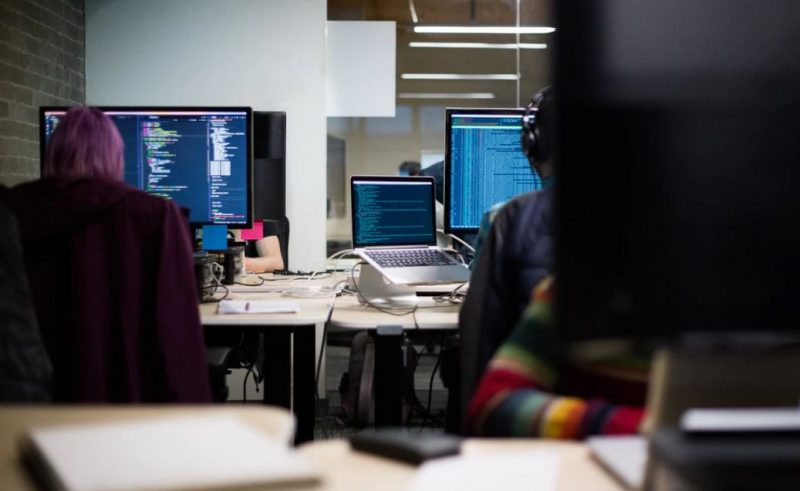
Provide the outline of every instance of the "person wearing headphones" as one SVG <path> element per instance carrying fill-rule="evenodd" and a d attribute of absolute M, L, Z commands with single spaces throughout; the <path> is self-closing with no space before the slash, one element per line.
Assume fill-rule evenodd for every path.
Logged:
<path fill-rule="evenodd" d="M 494 207 L 485 214 L 480 227 L 468 293 L 459 315 L 461 391 L 454 390 L 466 397 L 459 402 L 463 418 L 466 403 L 473 392 L 477 382 L 497 348 L 506 340 L 528 305 L 533 288 L 553 270 L 553 241 L 552 236 L 555 165 L 551 150 L 553 140 L 555 95 L 550 87 L 545 87 L 533 97 L 523 116 L 522 150 L 528 157 L 532 171 L 539 175 L 543 185 L 540 190 L 523 194 Z"/>
<path fill-rule="evenodd" d="M 597 434 L 635 434 L 644 418 L 644 403 L 649 365 L 646 360 L 618 358 L 581 363 L 571 359 L 561 345 L 553 324 L 553 307 L 556 291 L 552 268 L 553 263 L 552 216 L 553 203 L 552 186 L 515 198 L 498 211 L 473 276 L 489 269 L 488 284 L 480 289 L 488 296 L 482 311 L 470 306 L 465 315 L 476 309 L 488 328 L 478 341 L 483 343 L 481 357 L 497 348 L 479 382 L 466 412 L 466 433 L 489 436 L 537 436 L 555 438 L 580 439 Z M 553 140 L 554 95 L 549 88 L 535 96 L 525 113 L 522 136 L 523 150 L 545 183 L 552 178 L 554 166 L 550 150 Z M 522 295 L 530 299 L 519 313 L 519 300 Z M 474 292 L 472 284 L 464 308 Z M 499 321 L 492 326 L 493 315 Z"/>

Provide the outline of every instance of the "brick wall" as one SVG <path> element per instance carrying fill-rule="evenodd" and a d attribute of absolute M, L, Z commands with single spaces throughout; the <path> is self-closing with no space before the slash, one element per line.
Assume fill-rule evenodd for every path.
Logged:
<path fill-rule="evenodd" d="M 85 103 L 85 28 L 83 0 L 0 0 L 0 184 L 10 185 L 37 178 L 39 173 L 38 107 L 46 105 L 69 105 Z"/>

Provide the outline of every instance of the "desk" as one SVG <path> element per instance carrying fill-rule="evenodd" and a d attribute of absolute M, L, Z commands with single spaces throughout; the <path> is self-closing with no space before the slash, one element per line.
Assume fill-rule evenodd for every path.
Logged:
<path fill-rule="evenodd" d="M 360 305 L 355 296 L 338 297 L 329 324 L 331 329 L 350 330 L 373 330 L 376 338 L 375 351 L 375 422 L 377 426 L 402 426 L 402 393 L 400 389 L 402 377 L 402 331 L 433 331 L 457 329 L 460 305 L 447 302 L 438 303 L 431 297 L 419 297 L 419 305 L 412 314 L 409 309 L 398 309 L 397 312 L 409 312 L 405 315 L 394 315 L 380 311 L 372 307 Z"/>
<path fill-rule="evenodd" d="M 416 467 L 399 462 L 351 450 L 346 440 L 328 440 L 300 446 L 298 452 L 308 458 L 322 474 L 322 485 L 312 488 L 321 491 L 353 491 L 379 488 L 384 491 L 409 490 L 416 473 Z M 461 451 L 466 455 L 491 454 L 537 450 L 556 452 L 560 458 L 559 479 L 557 489 L 561 491 L 620 491 L 624 488 L 590 458 L 587 447 L 581 443 L 527 439 L 485 440 L 473 439 L 465 442 Z M 502 476 L 497 477 L 498 486 L 502 488 Z M 533 482 L 530 489 L 536 489 Z"/>
<path fill-rule="evenodd" d="M 256 293 L 233 292 L 227 298 L 241 300 L 258 301 L 269 300 L 296 301 L 301 309 L 299 313 L 271 314 L 217 314 L 218 303 L 200 304 L 201 323 L 206 327 L 218 327 L 242 330 L 254 329 L 263 334 L 263 344 L 265 355 L 265 366 L 264 403 L 292 409 L 297 419 L 297 443 L 313 440 L 315 413 L 315 324 L 326 322 L 333 306 L 334 295 L 314 298 L 288 298 L 273 290 L 299 285 L 289 280 L 285 282 L 272 282 L 266 283 L 272 291 L 258 287 L 252 287 Z"/>
<path fill-rule="evenodd" d="M 224 408 L 215 406 L 43 406 L 0 406 L 0 489 L 11 491 L 34 491 L 38 489 L 30 479 L 19 462 L 17 445 L 22 435 L 33 426 L 105 422 L 128 420 L 142 420 L 168 416 L 194 416 L 216 414 L 225 414 L 237 416 L 251 424 L 266 435 L 274 437 L 289 443 L 294 431 L 294 422 L 291 414 L 280 408 Z"/>

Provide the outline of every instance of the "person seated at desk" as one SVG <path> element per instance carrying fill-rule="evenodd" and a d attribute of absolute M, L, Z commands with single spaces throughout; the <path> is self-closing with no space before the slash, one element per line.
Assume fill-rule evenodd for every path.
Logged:
<path fill-rule="evenodd" d="M 552 308 L 555 289 L 553 277 L 547 277 L 536 287 L 531 304 L 509 338 L 499 349 L 491 361 L 469 406 L 467 418 L 467 429 L 470 434 L 489 436 L 536 436 L 552 438 L 579 439 L 598 434 L 617 435 L 637 433 L 644 416 L 643 406 L 646 392 L 649 364 L 641 359 L 616 359 L 582 365 L 566 357 L 554 333 Z"/>
<path fill-rule="evenodd" d="M 32 297 L 45 345 L 53 366 L 53 400 L 57 402 L 210 402 L 209 379 L 196 293 L 191 243 L 186 220 L 175 202 L 142 192 L 123 183 L 123 142 L 115 124 L 100 110 L 88 107 L 71 107 L 53 133 L 47 149 L 41 179 L 9 188 L 0 187 L 0 199 L 17 217 Z"/>
<path fill-rule="evenodd" d="M 268 226 L 268 222 L 264 222 L 264 237 L 258 240 L 248 240 L 245 250 L 244 267 L 245 271 L 249 273 L 268 273 L 285 269 L 285 266 L 277 234 L 277 230 L 271 230 Z M 239 230 L 234 230 L 234 239 L 241 242 L 241 234 Z"/>
<path fill-rule="evenodd" d="M 555 163 L 551 157 L 554 124 L 555 96 L 551 88 L 544 88 L 532 98 L 523 118 L 522 131 L 522 151 L 527 155 L 532 171 L 539 175 L 543 184 L 542 189 L 521 195 L 493 208 L 484 217 L 479 232 L 469 290 L 459 315 L 459 332 L 461 339 L 461 393 L 464 399 L 461 403 L 466 404 L 474 391 L 477 381 L 494 353 L 512 331 L 528 305 L 534 286 L 553 270 L 553 208 Z"/>

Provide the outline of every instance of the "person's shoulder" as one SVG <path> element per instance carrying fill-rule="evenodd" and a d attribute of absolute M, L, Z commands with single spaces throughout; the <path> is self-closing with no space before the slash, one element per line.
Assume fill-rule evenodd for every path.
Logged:
<path fill-rule="evenodd" d="M 545 188 L 532 191 L 513 197 L 508 203 L 509 206 L 517 208 L 521 208 L 535 205 L 535 204 L 551 200 L 553 195 L 553 188 Z"/>

